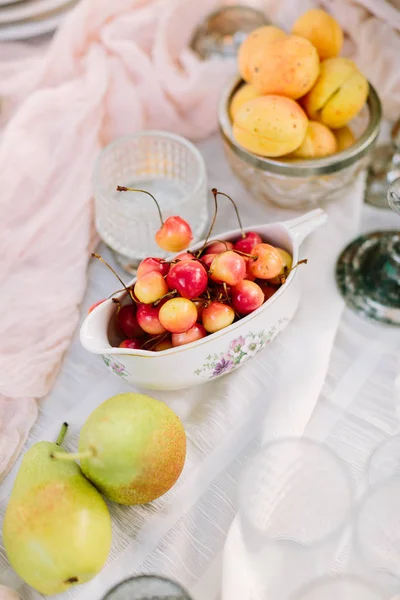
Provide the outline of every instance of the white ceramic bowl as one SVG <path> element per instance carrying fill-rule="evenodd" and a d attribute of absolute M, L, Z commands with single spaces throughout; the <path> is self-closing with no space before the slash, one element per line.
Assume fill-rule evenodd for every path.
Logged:
<path fill-rule="evenodd" d="M 106 365 L 115 374 L 134 386 L 157 390 L 171 390 L 184 388 L 199 384 L 228 373 L 243 364 L 274 339 L 287 325 L 296 311 L 300 297 L 298 270 L 294 269 L 290 274 L 288 279 L 270 299 L 254 312 L 220 331 L 192 343 L 160 352 L 154 352 L 143 350 L 130 350 L 111 346 L 110 341 L 116 337 L 111 318 L 116 309 L 111 299 L 102 303 L 89 314 L 83 323 L 80 334 L 81 343 L 90 352 L 101 355 Z M 298 261 L 300 246 L 305 237 L 326 221 L 326 213 L 320 209 L 316 209 L 298 218 L 286 222 L 248 227 L 244 231 L 257 231 L 264 240 L 284 249 L 293 255 L 293 265 Z M 233 240 L 240 238 L 240 230 L 236 229 L 217 236 L 222 240 Z M 198 243 L 192 250 L 200 249 L 203 243 Z M 123 291 L 118 297 L 122 300 L 125 294 Z"/>

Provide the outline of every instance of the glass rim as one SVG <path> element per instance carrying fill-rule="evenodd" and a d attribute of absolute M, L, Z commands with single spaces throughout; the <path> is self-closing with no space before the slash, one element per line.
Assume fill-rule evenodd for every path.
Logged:
<path fill-rule="evenodd" d="M 380 451 L 395 440 L 397 439 L 400 443 L 400 432 L 385 439 L 376 446 L 368 458 L 365 465 L 364 472 L 365 478 L 367 482 L 371 484 L 371 477 L 370 479 L 372 461 L 373 461 Z M 372 482 L 372 487 L 377 485 L 385 480 L 390 479 L 396 476 L 394 473 L 389 476 L 385 476 L 377 482 Z"/>
<path fill-rule="evenodd" d="M 315 159 L 288 161 L 277 158 L 268 158 L 257 155 L 241 147 L 234 138 L 232 125 L 229 113 L 230 102 L 233 95 L 240 86 L 246 82 L 237 74 L 224 90 L 220 100 L 218 109 L 219 129 L 224 142 L 229 146 L 230 150 L 246 163 L 264 172 L 294 178 L 318 176 L 335 173 L 351 165 L 360 159 L 368 152 L 375 142 L 379 133 L 382 114 L 381 102 L 375 89 L 369 82 L 369 93 L 367 99 L 367 103 L 369 111 L 369 121 L 364 131 L 354 144 L 348 148 L 331 156 Z"/>
<path fill-rule="evenodd" d="M 187 591 L 176 581 L 170 579 L 166 577 L 160 575 L 150 574 L 141 574 L 143 575 L 132 576 L 125 579 L 121 581 L 108 590 L 102 600 L 108 600 L 109 596 L 114 593 L 120 588 L 132 581 L 140 583 L 140 581 L 151 580 L 161 581 L 175 586 L 177 590 L 182 594 L 182 598 L 186 600 L 191 600 L 191 599 Z"/>
<path fill-rule="evenodd" d="M 371 589 L 382 598 L 386 598 L 385 591 L 375 582 L 357 575 L 345 573 L 337 576 L 327 575 L 316 578 L 297 589 L 289 598 L 289 600 L 302 600 L 307 593 L 328 584 L 334 584 L 337 582 L 343 582 L 354 583 L 366 588 Z"/>
<path fill-rule="evenodd" d="M 351 520 L 353 513 L 353 508 L 355 497 L 355 486 L 353 478 L 349 469 L 345 461 L 333 450 L 325 444 L 307 437 L 287 436 L 262 445 L 254 457 L 250 459 L 239 482 L 238 490 L 239 510 L 239 516 L 243 523 L 248 525 L 253 528 L 253 521 L 247 517 L 247 510 L 244 516 L 243 511 L 241 507 L 246 503 L 245 488 L 245 484 L 249 477 L 249 468 L 255 461 L 258 455 L 264 454 L 267 450 L 281 446 L 290 443 L 299 443 L 322 450 L 333 459 L 346 480 L 351 500 L 349 507 L 340 523 L 325 535 L 318 538 L 310 544 L 304 544 L 299 540 L 287 537 L 270 537 L 266 543 L 274 543 L 278 541 L 281 543 L 297 543 L 306 548 L 317 548 L 336 536 L 340 533 Z"/>
<path fill-rule="evenodd" d="M 196 160 L 199 171 L 196 182 L 189 192 L 183 196 L 179 204 L 181 206 L 185 204 L 198 194 L 203 186 L 207 181 L 207 174 L 205 162 L 200 152 L 192 142 L 182 136 L 162 130 L 146 130 L 132 134 L 119 137 L 103 148 L 98 155 L 95 161 L 92 177 L 92 183 L 95 199 L 100 198 L 108 204 L 112 204 L 115 200 L 104 189 L 100 183 L 103 160 L 114 151 L 119 146 L 127 142 L 137 140 L 144 138 L 156 137 L 180 143 L 183 146 L 188 150 Z M 135 212 L 140 214 L 147 213 L 147 209 L 135 207 Z M 116 183 L 116 186 L 120 184 Z"/>
<path fill-rule="evenodd" d="M 390 487 L 390 484 L 394 484 L 398 486 L 400 491 L 400 480 L 399 476 L 393 475 L 392 476 L 386 477 L 370 487 L 361 497 L 354 508 L 353 513 L 354 524 L 352 537 L 353 539 L 353 543 L 358 553 L 363 557 L 364 561 L 371 568 L 370 562 L 367 558 L 367 554 L 365 552 L 365 545 L 360 542 L 360 531 L 362 527 L 362 521 L 361 516 L 367 505 L 367 501 L 371 498 L 373 498 L 380 489 L 385 489 L 386 487 Z M 400 566 L 398 573 L 388 568 L 372 566 L 372 568 L 376 571 L 394 576 L 398 578 L 400 575 Z"/>

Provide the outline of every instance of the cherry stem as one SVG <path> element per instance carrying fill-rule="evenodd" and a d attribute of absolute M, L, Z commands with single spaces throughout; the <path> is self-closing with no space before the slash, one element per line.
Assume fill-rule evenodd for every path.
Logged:
<path fill-rule="evenodd" d="M 68 423 L 64 422 L 62 426 L 56 441 L 56 445 L 60 447 L 63 442 L 69 426 Z"/>
<path fill-rule="evenodd" d="M 96 451 L 93 447 L 86 451 L 74 453 L 58 452 L 53 452 L 50 456 L 51 458 L 60 460 L 69 461 L 75 461 L 93 457 L 96 455 Z"/>
<path fill-rule="evenodd" d="M 149 351 L 150 351 L 160 342 L 167 338 L 169 334 L 169 332 L 168 332 L 161 334 L 158 336 L 150 339 L 142 345 L 142 349 L 144 349 L 146 345 L 150 343 L 152 345 L 148 348 L 145 349 Z"/>
<path fill-rule="evenodd" d="M 197 257 L 200 257 L 208 243 L 208 241 L 215 225 L 218 211 L 217 192 L 218 191 L 214 188 L 213 187 L 212 192 L 214 199 L 214 213 L 212 221 L 208 232 L 203 245 L 201 249 L 197 252 Z"/>
<path fill-rule="evenodd" d="M 285 283 L 290 273 L 300 265 L 302 264 L 306 264 L 308 263 L 308 259 L 303 259 L 299 261 L 290 269 L 287 269 L 286 267 L 286 271 L 281 275 L 279 277 L 281 284 Z"/>
<path fill-rule="evenodd" d="M 224 281 L 223 283 L 223 288 L 225 293 L 226 299 L 229 303 L 229 296 L 226 283 Z"/>
<path fill-rule="evenodd" d="M 95 253 L 91 253 L 92 258 L 95 258 L 102 262 L 117 278 L 123 287 L 126 292 L 128 293 L 132 300 L 134 303 L 134 301 L 131 290 L 128 288 L 126 286 L 120 277 L 110 264 L 105 261 L 101 256 Z"/>
<path fill-rule="evenodd" d="M 249 258 L 253 259 L 253 261 L 259 260 L 258 259 L 259 257 L 257 256 L 242 252 L 235 249 L 233 249 L 233 253 L 234 252 L 238 254 L 246 257 Z"/>
<path fill-rule="evenodd" d="M 225 245 L 225 249 L 228 250 L 227 242 L 223 240 L 215 239 L 211 240 L 207 243 L 207 246 L 212 244 L 216 242 L 217 242 L 221 243 Z"/>
<path fill-rule="evenodd" d="M 154 307 L 158 306 L 158 305 L 163 299 L 172 297 L 176 295 L 177 294 L 177 290 L 171 290 L 161 297 L 156 301 L 153 304 Z"/>
<path fill-rule="evenodd" d="M 152 198 L 155 203 L 157 207 L 162 227 L 164 224 L 162 213 L 159 204 L 154 196 L 149 192 L 145 190 L 127 187 L 118 185 L 116 189 L 121 192 L 122 191 L 126 191 L 137 192 L 146 194 Z"/>
<path fill-rule="evenodd" d="M 244 231 L 239 212 L 236 204 L 232 198 L 228 195 L 226 193 L 220 192 L 215 188 L 214 189 L 213 187 L 212 192 L 216 198 L 217 195 L 222 195 L 230 200 L 235 210 L 237 218 L 241 231 L 242 238 L 245 239 L 246 235 Z"/>

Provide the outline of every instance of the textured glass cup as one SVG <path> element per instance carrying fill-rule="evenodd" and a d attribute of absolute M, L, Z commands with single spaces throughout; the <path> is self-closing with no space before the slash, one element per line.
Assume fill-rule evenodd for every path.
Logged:
<path fill-rule="evenodd" d="M 261 599 L 269 597 L 280 600 L 311 579 L 326 573 L 333 561 L 337 547 L 352 509 L 354 493 L 352 479 L 346 464 L 326 446 L 310 440 L 299 438 L 289 438 L 266 445 L 247 466 L 240 485 L 239 498 L 239 511 L 242 535 L 256 588 L 254 596 Z"/>
<path fill-rule="evenodd" d="M 208 223 L 207 185 L 205 164 L 199 151 L 184 138 L 164 132 L 148 131 L 118 139 L 103 150 L 96 163 L 93 178 L 97 230 L 102 240 L 114 251 L 117 260 L 128 272 L 134 272 L 139 262 L 148 256 L 164 257 L 169 256 L 156 245 L 154 237 L 161 224 L 156 205 L 147 194 L 136 192 L 117 192 L 117 185 L 142 189 L 154 195 L 160 205 L 164 220 L 173 215 L 178 215 L 188 221 L 192 228 L 195 242 L 201 239 Z"/>
<path fill-rule="evenodd" d="M 103 600 L 191 600 L 183 588 L 176 583 L 161 577 L 149 575 L 144 575 L 128 579 L 122 582 L 109 591 Z"/>
<path fill-rule="evenodd" d="M 367 480 L 370 485 L 374 485 L 386 479 L 394 476 L 400 479 L 400 433 L 387 439 L 375 449 L 371 456 L 367 466 Z"/>
<path fill-rule="evenodd" d="M 388 594 L 384 590 L 377 586 L 373 585 L 369 581 L 350 576 L 342 576 L 337 578 L 321 578 L 313 581 L 290 597 L 290 600 L 384 600 L 389 598 Z"/>

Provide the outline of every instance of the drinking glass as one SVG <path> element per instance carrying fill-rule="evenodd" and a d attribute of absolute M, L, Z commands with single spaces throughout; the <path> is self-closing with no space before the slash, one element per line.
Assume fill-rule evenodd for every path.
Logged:
<path fill-rule="evenodd" d="M 385 600 L 389 598 L 388 592 L 367 580 L 352 576 L 348 575 L 335 578 L 327 577 L 316 579 L 306 586 L 297 591 L 289 600 Z"/>
<path fill-rule="evenodd" d="M 191 600 L 185 590 L 178 584 L 168 579 L 152 575 L 143 575 L 125 580 L 110 590 L 102 600 Z"/>
<path fill-rule="evenodd" d="M 141 189 L 153 194 L 160 206 L 164 220 L 170 216 L 177 215 L 188 221 L 192 228 L 195 243 L 201 239 L 208 223 L 207 183 L 205 164 L 199 151 L 187 140 L 179 136 L 163 132 L 147 131 L 130 136 L 119 138 L 103 150 L 97 160 L 93 177 L 96 227 L 101 238 L 112 250 L 118 263 L 129 272 L 134 273 L 140 261 L 148 256 L 169 257 L 157 245 L 154 238 L 156 232 L 161 226 L 159 214 L 156 205 L 148 195 L 138 192 L 117 192 L 117 185 Z"/>
<path fill-rule="evenodd" d="M 400 325 L 400 230 L 379 231 L 360 236 L 346 247 L 338 259 L 336 270 L 336 278 L 338 286 L 347 304 L 354 310 L 365 317 L 391 325 Z M 396 178 L 389 186 L 387 190 L 387 200 L 389 205 L 395 212 L 400 213 L 400 178 Z"/>
<path fill-rule="evenodd" d="M 360 570 L 367 570 L 374 574 L 375 579 L 383 583 L 394 592 L 400 590 L 400 479 L 396 477 L 389 477 L 370 489 L 360 503 L 355 515 L 352 563 Z"/>
<path fill-rule="evenodd" d="M 303 438 L 288 438 L 266 445 L 247 466 L 239 488 L 239 515 L 243 539 L 255 589 L 254 596 L 261 599 L 270 598 L 277 600 L 284 598 L 305 582 L 326 572 L 330 567 L 353 506 L 354 488 L 351 475 L 345 463 L 325 445 Z"/>
<path fill-rule="evenodd" d="M 375 449 L 370 458 L 367 467 L 367 480 L 370 485 L 375 485 L 383 480 L 394 476 L 400 479 L 400 433 L 387 439 Z"/>

